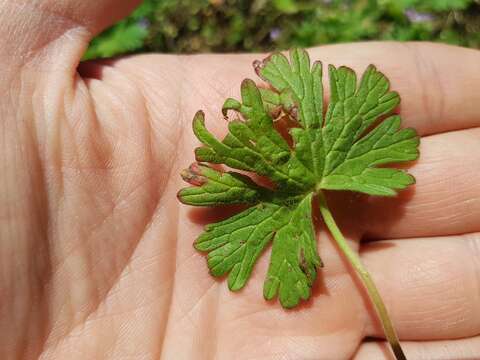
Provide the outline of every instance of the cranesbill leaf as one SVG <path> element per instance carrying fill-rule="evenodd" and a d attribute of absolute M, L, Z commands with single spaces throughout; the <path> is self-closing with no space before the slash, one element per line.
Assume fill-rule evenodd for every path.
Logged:
<path fill-rule="evenodd" d="M 400 129 L 400 116 L 394 115 L 386 118 L 400 102 L 399 95 L 390 89 L 389 80 L 371 64 L 357 84 L 357 75 L 350 68 L 329 66 L 330 100 L 324 115 L 322 76 L 322 64 L 316 61 L 312 66 L 305 50 L 292 50 L 289 59 L 278 52 L 254 64 L 256 72 L 271 88 L 260 88 L 251 80 L 243 80 L 241 88 L 242 100 L 226 99 L 222 113 L 227 117 L 231 111 L 237 114 L 228 124 L 228 135 L 220 141 L 206 129 L 203 112 L 196 113 L 193 123 L 194 133 L 203 145 L 194 151 L 198 162 L 182 173 L 183 179 L 193 185 L 179 191 L 179 199 L 184 203 L 197 206 L 212 206 L 228 204 L 245 204 L 251 207 L 226 220 L 208 225 L 194 244 L 198 250 L 208 252 L 207 263 L 213 276 L 227 276 L 230 290 L 238 290 L 245 286 L 258 258 L 269 243 L 273 243 L 270 265 L 264 286 L 264 297 L 269 300 L 277 296 L 284 307 L 295 307 L 301 299 L 308 299 L 319 268 L 322 264 L 316 246 L 311 206 L 313 197 L 325 190 L 349 190 L 374 195 L 390 196 L 414 182 L 414 178 L 403 170 L 384 166 L 414 160 L 418 157 L 419 139 L 414 129 Z M 251 172 L 271 180 L 272 187 L 261 186 L 244 174 L 215 170 L 204 163 L 222 164 L 234 169 Z M 288 116 L 297 124 L 289 130 L 293 141 L 292 147 L 276 128 L 275 121 L 279 116 Z"/>

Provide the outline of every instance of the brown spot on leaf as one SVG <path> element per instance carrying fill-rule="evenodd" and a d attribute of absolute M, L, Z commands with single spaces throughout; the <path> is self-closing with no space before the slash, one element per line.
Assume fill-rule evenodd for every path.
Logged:
<path fill-rule="evenodd" d="M 273 119 L 275 122 L 279 118 L 282 112 L 282 107 L 280 106 L 276 106 L 271 108 L 269 114 Z"/>
<path fill-rule="evenodd" d="M 274 124 L 274 127 L 277 132 L 279 132 L 282 137 L 286 140 L 290 147 L 293 147 L 293 141 L 292 137 L 290 133 L 291 128 L 296 127 L 299 125 L 288 116 L 284 115 L 285 116 L 281 116 Z"/>
<path fill-rule="evenodd" d="M 184 169 L 180 174 L 183 180 L 194 186 L 201 186 L 205 184 L 208 180 L 207 178 L 201 175 L 201 170 L 198 164 L 197 163 L 193 163 L 188 169 Z"/>
<path fill-rule="evenodd" d="M 253 65 L 254 70 L 258 76 L 260 76 L 260 72 L 263 68 L 265 65 L 264 61 L 259 60 L 255 60 L 252 65 Z"/>
<path fill-rule="evenodd" d="M 299 117 L 298 110 L 297 106 L 295 106 L 288 110 L 288 114 L 289 114 L 291 118 L 298 122 L 299 121 Z"/>
<path fill-rule="evenodd" d="M 303 273 L 305 273 L 307 276 L 308 278 L 308 272 L 307 267 L 308 267 L 305 256 L 303 247 L 302 249 L 301 247 L 299 257 L 299 265 Z"/>

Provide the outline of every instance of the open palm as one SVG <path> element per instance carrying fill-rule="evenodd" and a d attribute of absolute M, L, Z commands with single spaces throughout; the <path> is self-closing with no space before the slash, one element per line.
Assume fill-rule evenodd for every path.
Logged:
<path fill-rule="evenodd" d="M 382 340 L 365 342 L 365 338 L 383 336 L 363 293 L 320 222 L 317 226 L 320 253 L 325 263 L 310 300 L 294 310 L 284 311 L 277 302 L 264 302 L 261 293 L 268 257 L 262 257 L 245 289 L 238 293 L 229 292 L 224 281 L 210 277 L 203 257 L 191 245 L 205 223 L 227 216 L 212 209 L 194 209 L 179 204 L 175 194 L 182 185 L 178 172 L 193 161 L 193 149 L 197 144 L 189 124 L 196 110 L 205 110 L 209 128 L 221 135 L 226 129 L 219 111 L 225 97 L 238 97 L 240 80 L 252 76 L 251 62 L 262 55 L 140 56 L 77 65 L 91 35 L 126 13 L 134 4 L 109 0 L 76 2 L 39 0 L 26 2 L 0 1 L 0 75 L 2 95 L 0 99 L 0 358 L 5 359 L 273 359 L 392 359 Z M 392 81 L 392 87 L 401 94 L 404 124 L 416 127 L 423 137 L 420 160 L 410 168 L 418 184 L 393 200 L 330 193 L 333 210 L 354 247 L 358 248 L 384 297 L 409 359 L 472 359 L 480 357 L 480 289 L 480 205 L 480 128 L 480 52 L 432 44 L 371 43 L 323 47 L 310 50 L 311 58 L 360 70 L 374 62 Z M 360 239 L 374 240 L 360 246 Z"/>

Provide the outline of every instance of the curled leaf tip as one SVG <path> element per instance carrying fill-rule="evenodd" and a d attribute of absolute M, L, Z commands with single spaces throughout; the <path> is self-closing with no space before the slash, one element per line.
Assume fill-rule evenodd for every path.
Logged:
<path fill-rule="evenodd" d="M 184 169 L 180 174 L 183 180 L 188 183 L 194 186 L 200 186 L 204 185 L 207 181 L 206 177 L 202 176 L 201 171 L 201 170 L 198 163 L 192 163 L 188 169 Z"/>
<path fill-rule="evenodd" d="M 234 99 L 230 98 L 228 98 L 224 103 L 222 107 L 222 115 L 224 116 L 225 120 L 228 120 L 228 111 L 231 110 L 239 111 L 241 107 L 241 103 L 238 101 Z"/>
<path fill-rule="evenodd" d="M 252 64 L 255 72 L 256 72 L 256 74 L 260 76 L 260 72 L 261 70 L 264 66 L 264 61 L 258 60 L 254 60 Z"/>

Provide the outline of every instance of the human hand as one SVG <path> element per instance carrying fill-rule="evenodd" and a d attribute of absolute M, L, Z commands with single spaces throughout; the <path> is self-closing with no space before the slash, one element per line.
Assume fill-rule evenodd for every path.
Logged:
<path fill-rule="evenodd" d="M 276 302 L 265 302 L 260 294 L 268 259 L 261 259 L 244 291 L 231 294 L 222 280 L 214 280 L 206 270 L 204 255 L 193 250 L 192 243 L 206 221 L 224 216 L 215 210 L 189 208 L 178 203 L 175 194 L 182 185 L 179 172 L 193 161 L 193 149 L 197 144 L 189 126 L 195 110 L 205 109 L 208 126 L 219 134 L 226 130 L 219 111 L 225 97 L 238 97 L 240 80 L 254 75 L 250 63 L 263 55 L 202 55 L 198 56 L 144 55 L 81 64 L 77 71 L 78 62 L 91 36 L 129 11 L 135 2 L 107 0 L 77 2 L 37 0 L 24 3 L 6 1 L 0 2 L 0 90 L 0 256 L 2 267 L 0 275 L 0 358 L 5 359 L 23 358 L 62 359 L 279 359 L 392 359 L 382 340 L 365 342 L 366 336 L 381 338 L 383 334 L 367 301 L 322 224 L 318 224 L 319 250 L 326 267 L 320 271 L 311 301 L 287 312 Z M 417 179 L 417 185 L 393 200 L 331 193 L 331 206 L 354 248 L 358 249 L 385 299 L 408 359 L 473 359 L 480 356 L 480 236 L 480 121 L 480 55 L 478 51 L 433 44 L 369 43 L 327 46 L 310 50 L 311 58 L 361 71 L 372 62 L 392 80 L 392 88 L 400 93 L 404 126 L 414 126 L 422 136 L 421 157 L 409 170 Z"/>

